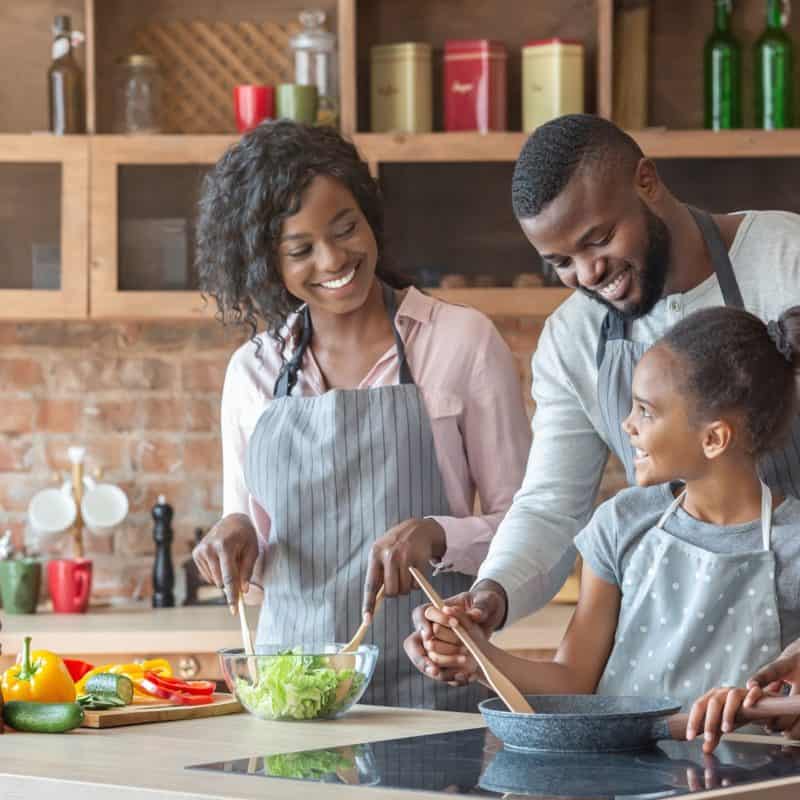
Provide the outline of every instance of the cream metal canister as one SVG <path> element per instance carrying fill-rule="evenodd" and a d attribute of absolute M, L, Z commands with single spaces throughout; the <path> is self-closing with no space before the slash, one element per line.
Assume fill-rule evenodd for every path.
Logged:
<path fill-rule="evenodd" d="M 373 132 L 400 131 L 414 133 L 423 133 L 432 131 L 433 104 L 431 46 L 426 43 L 407 43 L 372 46 L 371 51 L 371 128 Z"/>
<path fill-rule="evenodd" d="M 523 129 L 528 133 L 547 121 L 564 114 L 584 112 L 584 48 L 581 42 L 556 39 L 529 42 L 522 49 L 522 93 Z"/>

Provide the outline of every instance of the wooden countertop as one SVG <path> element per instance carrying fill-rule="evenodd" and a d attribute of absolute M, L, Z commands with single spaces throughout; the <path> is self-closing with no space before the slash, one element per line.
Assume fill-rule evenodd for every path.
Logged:
<path fill-rule="evenodd" d="M 0 785 L 3 797 L 32 797 L 63 800 L 107 800 L 112 786 L 115 798 L 169 797 L 232 798 L 240 799 L 334 797 L 356 800 L 394 800 L 424 798 L 441 800 L 441 794 L 364 787 L 356 790 L 349 786 L 271 779 L 184 769 L 188 765 L 281 752 L 350 744 L 483 726 L 480 715 L 361 706 L 337 722 L 278 723 L 261 721 L 247 714 L 101 730 L 80 729 L 64 735 L 6 733 L 0 742 L 4 756 L 0 765 Z M 702 792 L 703 800 L 726 797 L 742 800 L 796 800 L 800 789 L 799 778 L 776 780 L 745 790 L 728 789 Z"/>
<path fill-rule="evenodd" d="M 163 654 L 192 652 L 197 653 L 212 653 L 222 648 L 241 647 L 240 631 L 237 621 L 225 606 L 185 606 L 167 609 L 152 609 L 148 604 L 134 607 L 111 607 L 80 614 L 39 613 L 30 615 L 2 615 L 0 634 L 3 656 L 20 652 L 24 635 L 34 636 L 34 647 L 51 650 L 63 655 L 103 653 L 138 653 Z M 518 622 L 497 634 L 495 640 L 500 646 L 515 650 L 556 649 L 574 609 L 568 605 L 549 605 L 537 613 Z M 247 611 L 251 629 L 255 629 L 258 611 L 251 606 Z"/>

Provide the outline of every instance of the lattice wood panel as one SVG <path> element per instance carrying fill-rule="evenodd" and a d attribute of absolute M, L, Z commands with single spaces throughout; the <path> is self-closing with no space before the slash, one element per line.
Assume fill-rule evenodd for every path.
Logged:
<path fill-rule="evenodd" d="M 258 84 L 275 85 L 293 80 L 294 70 L 289 38 L 300 29 L 299 23 L 245 22 L 230 23 L 195 20 L 185 21 L 154 22 L 137 31 L 134 37 L 135 51 L 149 53 L 158 60 L 163 80 L 163 114 L 165 129 L 171 133 L 203 134 L 235 132 L 232 92 L 236 84 Z"/>

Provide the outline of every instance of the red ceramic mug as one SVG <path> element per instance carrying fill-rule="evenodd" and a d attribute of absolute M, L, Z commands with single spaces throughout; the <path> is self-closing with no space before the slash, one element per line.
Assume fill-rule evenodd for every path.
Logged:
<path fill-rule="evenodd" d="M 233 93 L 234 103 L 234 110 L 237 128 L 240 133 L 244 133 L 255 127 L 264 120 L 274 117 L 274 90 L 273 86 L 255 85 L 239 85 L 234 87 Z"/>
<path fill-rule="evenodd" d="M 58 613 L 83 613 L 87 610 L 92 580 L 92 561 L 87 559 L 69 559 L 51 560 L 47 566 L 48 587 L 53 606 L 53 610 Z"/>

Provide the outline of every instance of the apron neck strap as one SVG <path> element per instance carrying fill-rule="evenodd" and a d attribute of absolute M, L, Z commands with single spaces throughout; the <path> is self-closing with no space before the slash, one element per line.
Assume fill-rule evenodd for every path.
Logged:
<path fill-rule="evenodd" d="M 681 504 L 686 494 L 686 488 L 683 488 L 679 494 L 670 504 L 666 511 L 662 514 L 656 526 L 660 529 L 663 529 L 663 527 L 667 521 Z"/>
<path fill-rule="evenodd" d="M 709 213 L 691 206 L 687 206 L 697 225 L 702 235 L 709 252 L 713 268 L 716 274 L 725 305 L 740 308 L 744 308 L 742 296 L 730 260 L 729 255 L 718 226 Z"/>
<path fill-rule="evenodd" d="M 290 360 L 284 364 L 277 378 L 274 389 L 274 398 L 286 397 L 290 395 L 297 381 L 297 374 L 300 369 L 304 355 L 311 341 L 313 329 L 309 307 L 306 303 L 301 310 L 303 323 L 300 340 Z M 399 383 L 404 384 L 415 384 L 407 361 L 404 343 L 397 329 L 395 319 L 397 311 L 396 291 L 381 281 L 383 300 L 391 324 L 399 362 Z"/>
<path fill-rule="evenodd" d="M 761 485 L 761 514 L 762 546 L 765 551 L 769 551 L 771 547 L 772 507 L 772 494 L 770 489 L 762 480 Z M 672 502 L 668 508 L 662 515 L 657 525 L 658 529 L 663 529 L 664 524 L 682 503 L 686 494 L 685 487 L 680 493 Z"/>
<path fill-rule="evenodd" d="M 772 509 L 772 493 L 769 487 L 762 481 L 761 484 L 761 513 L 762 541 L 763 549 L 768 552 L 771 548 Z"/>
<path fill-rule="evenodd" d="M 415 384 L 407 361 L 404 343 L 400 335 L 396 325 L 397 303 L 396 294 L 395 290 L 386 284 L 382 282 L 383 299 L 392 328 L 399 364 L 399 384 Z"/>

